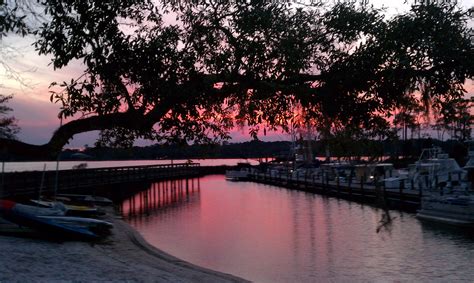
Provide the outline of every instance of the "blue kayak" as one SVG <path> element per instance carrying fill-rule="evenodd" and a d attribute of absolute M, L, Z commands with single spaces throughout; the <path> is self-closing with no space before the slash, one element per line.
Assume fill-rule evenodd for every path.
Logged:
<path fill-rule="evenodd" d="M 12 201 L 4 200 L 0 200 L 0 216 L 9 221 L 14 223 L 48 233 L 56 238 L 66 238 L 92 240 L 100 238 L 100 236 L 94 232 L 90 230 L 90 226 L 84 224 L 84 220 L 78 221 L 64 221 L 64 218 L 61 218 L 61 212 L 46 208 L 43 208 L 20 204 Z"/>

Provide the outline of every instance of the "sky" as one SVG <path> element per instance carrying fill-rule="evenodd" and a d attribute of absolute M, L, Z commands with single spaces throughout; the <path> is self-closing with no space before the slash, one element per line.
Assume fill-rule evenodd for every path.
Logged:
<path fill-rule="evenodd" d="M 50 102 L 49 85 L 53 82 L 69 81 L 81 74 L 84 68 L 78 61 L 60 70 L 54 71 L 50 64 L 50 58 L 45 56 L 39 56 L 32 45 L 33 39 L 11 35 L 1 38 L 0 48 L 4 49 L 0 54 L 10 67 L 14 69 L 21 77 L 21 82 L 8 75 L 7 71 L 0 63 L 0 93 L 5 95 L 14 94 L 14 98 L 10 101 L 9 105 L 13 110 L 13 114 L 18 120 L 21 131 L 18 135 L 19 139 L 25 142 L 36 144 L 42 144 L 47 142 L 60 122 L 57 116 L 59 109 L 59 105 Z M 408 10 L 410 5 L 417 0 L 369 0 L 376 7 L 385 7 L 388 17 Z M 80 148 L 87 144 L 93 145 L 98 132 L 90 132 L 81 134 L 75 136 L 66 147 L 73 148 Z M 231 132 L 232 142 L 238 142 L 247 141 L 251 139 L 245 129 L 236 129 Z M 290 135 L 278 132 L 272 132 L 260 138 L 269 141 L 290 140 Z M 474 7 L 474 0 L 458 0 L 463 7 Z M 474 95 L 474 86 L 472 82 L 466 85 L 468 96 Z M 151 142 L 139 141 L 137 145 L 147 145 Z M 345 0 L 325 0 L 334 2 Z"/>

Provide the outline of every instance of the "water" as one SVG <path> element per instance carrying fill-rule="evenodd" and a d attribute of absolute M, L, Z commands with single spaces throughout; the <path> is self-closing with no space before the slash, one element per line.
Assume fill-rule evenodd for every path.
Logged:
<path fill-rule="evenodd" d="M 184 163 L 188 161 L 188 159 L 183 160 L 136 160 L 114 161 L 59 161 L 59 170 L 63 170 L 72 169 L 73 167 L 82 163 L 86 163 L 88 168 L 96 168 L 119 167 L 131 166 L 150 165 L 168 164 L 175 163 Z M 56 170 L 56 161 L 40 161 L 36 162 L 5 162 L 4 172 L 27 171 L 43 171 L 44 164 L 46 166 L 46 170 Z M 226 165 L 230 166 L 235 165 L 239 162 L 248 162 L 253 165 L 257 165 L 259 161 L 252 159 L 191 159 L 192 162 L 199 163 L 203 166 L 215 166 Z"/>
<path fill-rule="evenodd" d="M 336 199 L 249 182 L 227 182 L 222 175 L 214 175 L 187 182 L 188 194 L 185 181 L 159 183 L 153 184 L 149 190 L 123 202 L 123 212 L 130 224 L 134 227 L 153 245 L 175 256 L 198 265 L 236 275 L 256 282 L 290 282 L 365 281 L 388 282 L 397 281 L 444 281 L 463 280 L 472 281 L 474 277 L 474 237 L 470 232 L 422 223 L 411 214 L 394 211 L 389 212 L 394 219 L 391 225 L 376 233 L 383 212 L 373 207 Z"/>

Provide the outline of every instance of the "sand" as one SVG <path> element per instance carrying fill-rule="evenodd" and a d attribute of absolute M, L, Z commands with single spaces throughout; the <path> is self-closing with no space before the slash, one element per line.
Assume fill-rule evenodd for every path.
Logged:
<path fill-rule="evenodd" d="M 42 239 L 27 237 L 20 237 L 7 234 L 9 225 L 0 223 L 0 232 L 2 227 L 4 234 L 0 236 L 0 282 L 50 282 L 54 281 L 67 282 L 95 282 L 99 281 L 114 282 L 246 282 L 244 279 L 200 267 L 181 260 L 151 246 L 132 228 L 120 218 L 109 216 L 107 220 L 114 223 L 113 234 L 103 241 L 97 243 L 70 241 L 60 243 Z"/>

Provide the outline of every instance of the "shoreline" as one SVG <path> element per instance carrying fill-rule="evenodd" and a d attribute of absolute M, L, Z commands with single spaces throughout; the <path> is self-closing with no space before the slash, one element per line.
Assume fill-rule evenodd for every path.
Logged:
<path fill-rule="evenodd" d="M 158 249 L 150 244 L 133 228 L 118 216 L 109 210 L 106 219 L 114 224 L 112 234 L 99 243 L 74 241 L 66 241 L 61 243 L 40 239 L 0 235 L 0 282 L 31 282 L 72 281 L 76 282 L 91 281 L 138 282 L 250 282 L 242 278 L 198 266 L 175 257 Z"/>

